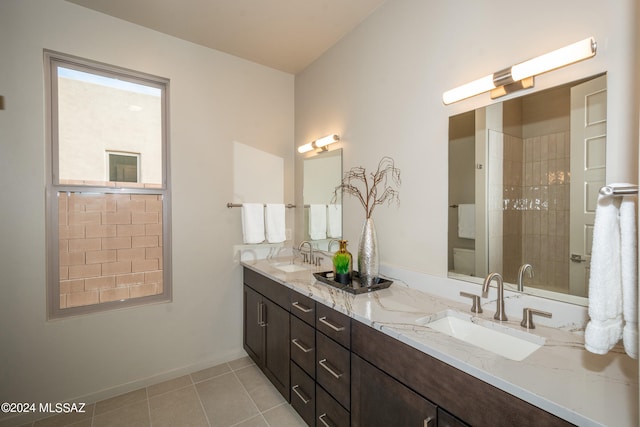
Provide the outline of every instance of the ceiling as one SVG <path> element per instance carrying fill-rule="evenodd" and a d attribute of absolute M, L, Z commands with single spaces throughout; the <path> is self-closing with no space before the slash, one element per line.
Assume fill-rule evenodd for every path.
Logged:
<path fill-rule="evenodd" d="M 301 71 L 360 23 L 386 0 L 67 0 L 67 1 L 155 30 L 289 73 L 295 74 Z"/>

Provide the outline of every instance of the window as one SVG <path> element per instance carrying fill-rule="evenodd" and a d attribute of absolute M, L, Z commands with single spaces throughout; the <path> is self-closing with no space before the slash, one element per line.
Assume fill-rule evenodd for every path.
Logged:
<path fill-rule="evenodd" d="M 131 154 L 107 152 L 108 166 L 108 175 L 109 173 L 108 181 L 113 182 L 131 182 L 135 183 L 139 182 L 139 154 Z"/>
<path fill-rule="evenodd" d="M 45 76 L 47 99 L 48 134 L 47 213 L 47 272 L 48 318 L 56 318 L 154 302 L 171 301 L 170 193 L 168 159 L 168 80 L 153 76 L 45 50 Z"/>

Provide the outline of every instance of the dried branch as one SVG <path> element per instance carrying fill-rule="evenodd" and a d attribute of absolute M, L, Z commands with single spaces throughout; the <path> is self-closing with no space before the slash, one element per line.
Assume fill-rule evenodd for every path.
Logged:
<path fill-rule="evenodd" d="M 395 187 L 399 187 L 401 183 L 400 169 L 396 168 L 393 158 L 385 156 L 381 160 L 376 171 L 368 175 L 363 167 L 358 166 L 352 168 L 344 174 L 341 184 L 334 189 L 334 200 L 337 199 L 338 190 L 356 197 L 360 202 L 365 210 L 366 218 L 370 218 L 374 210 L 375 206 L 385 203 L 390 204 L 395 201 L 399 206 L 399 192 Z"/>

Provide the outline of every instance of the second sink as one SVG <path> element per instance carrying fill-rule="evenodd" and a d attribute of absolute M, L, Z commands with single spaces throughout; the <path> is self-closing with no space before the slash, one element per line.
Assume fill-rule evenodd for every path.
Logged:
<path fill-rule="evenodd" d="M 543 346 L 545 342 L 544 338 L 490 321 L 452 310 L 446 310 L 434 315 L 424 317 L 416 320 L 418 324 L 424 325 L 442 333 L 515 361 L 521 361 Z"/>

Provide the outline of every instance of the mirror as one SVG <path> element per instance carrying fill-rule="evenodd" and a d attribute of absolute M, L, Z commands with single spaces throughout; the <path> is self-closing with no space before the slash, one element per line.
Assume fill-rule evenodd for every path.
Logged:
<path fill-rule="evenodd" d="M 335 188 L 341 183 L 342 173 L 342 149 L 315 153 L 310 157 L 303 159 L 303 192 L 304 214 L 304 240 L 310 241 L 315 249 L 324 250 L 338 250 L 336 245 L 329 249 L 329 244 L 332 239 L 342 239 L 342 208 L 341 199 L 333 200 Z"/>
<path fill-rule="evenodd" d="M 598 192 L 605 182 L 606 127 L 606 76 L 605 74 L 490 105 L 451 117 L 449 121 L 449 204 L 448 273 L 451 278 L 481 283 L 489 272 L 500 272 L 515 291 L 520 266 L 526 263 L 533 265 L 533 278 L 524 273 L 524 292 L 586 305 L 592 233 Z"/>

